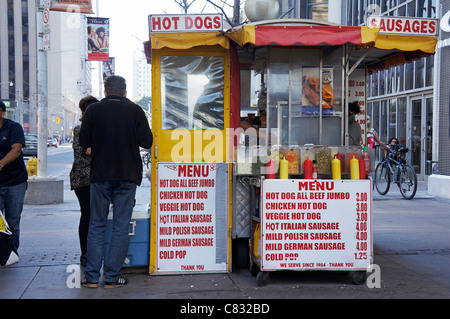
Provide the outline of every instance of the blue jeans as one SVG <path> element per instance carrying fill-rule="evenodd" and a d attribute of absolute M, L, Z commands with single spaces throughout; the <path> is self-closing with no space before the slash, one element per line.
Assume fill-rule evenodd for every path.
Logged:
<path fill-rule="evenodd" d="M 98 283 L 104 255 L 105 233 L 110 204 L 113 201 L 113 221 L 112 235 L 106 272 L 105 273 L 105 282 L 115 282 L 121 275 L 121 269 L 128 250 L 129 242 L 129 225 L 132 215 L 136 191 L 136 184 L 132 182 L 120 181 L 104 181 L 91 184 L 91 190 L 90 209 L 91 213 L 89 230 L 87 242 L 87 264 L 85 270 L 85 277 L 88 282 L 93 283 Z"/>
<path fill-rule="evenodd" d="M 5 216 L 7 222 L 12 233 L 13 246 L 16 252 L 19 248 L 20 228 L 20 221 L 24 203 L 24 199 L 28 184 L 29 183 L 25 182 L 20 184 L 12 186 L 4 186 L 0 187 L 0 208 L 3 212 Z"/>

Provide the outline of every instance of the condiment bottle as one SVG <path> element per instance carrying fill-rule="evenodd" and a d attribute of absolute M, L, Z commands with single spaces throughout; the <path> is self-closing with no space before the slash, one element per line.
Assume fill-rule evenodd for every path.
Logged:
<path fill-rule="evenodd" d="M 308 157 L 304 162 L 304 179 L 312 179 L 312 162 Z"/>
<path fill-rule="evenodd" d="M 316 160 L 313 160 L 312 169 L 312 179 L 317 179 L 318 177 L 317 171 L 317 167 Z"/>
<path fill-rule="evenodd" d="M 359 163 L 358 159 L 354 158 L 356 157 L 354 155 L 353 157 L 350 161 L 350 171 L 351 179 L 354 180 L 359 180 Z"/>
<path fill-rule="evenodd" d="M 338 155 L 337 153 L 332 161 L 332 179 L 335 180 L 340 180 L 341 178 L 341 162 L 338 158 L 337 155 Z M 341 156 L 342 158 L 342 155 Z"/>
<path fill-rule="evenodd" d="M 266 165 L 266 173 L 267 171 L 266 178 L 269 179 L 275 179 L 275 172 L 276 170 L 275 166 L 275 162 L 271 157 Z"/>
<path fill-rule="evenodd" d="M 362 158 L 364 160 L 365 168 L 365 174 L 368 175 L 370 174 L 370 157 L 368 153 L 367 147 L 364 145 L 363 149 Z"/>
<path fill-rule="evenodd" d="M 359 175 L 360 179 L 366 179 L 366 174 L 365 161 L 362 159 L 360 159 L 359 162 Z"/>
<path fill-rule="evenodd" d="M 280 160 L 280 179 L 288 179 L 289 168 L 289 164 L 288 160 L 286 160 L 283 156 Z"/>

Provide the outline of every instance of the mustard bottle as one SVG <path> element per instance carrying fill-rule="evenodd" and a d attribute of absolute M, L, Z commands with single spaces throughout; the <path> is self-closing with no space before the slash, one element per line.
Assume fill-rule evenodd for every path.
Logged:
<path fill-rule="evenodd" d="M 259 222 L 256 226 L 254 234 L 253 243 L 253 253 L 254 257 L 259 258 L 260 256 L 260 250 L 261 252 L 260 243 L 261 235 L 260 228 L 260 224 Z"/>
<path fill-rule="evenodd" d="M 282 157 L 280 160 L 280 179 L 288 179 L 289 165 L 289 161 Z"/>
<path fill-rule="evenodd" d="M 354 158 L 350 160 L 350 169 L 351 179 L 354 180 L 358 180 L 360 179 L 359 172 L 359 160 L 355 158 L 355 156 L 352 157 Z"/>
<path fill-rule="evenodd" d="M 341 164 L 339 159 L 335 156 L 333 160 L 332 161 L 332 179 L 335 180 L 340 180 L 341 178 Z"/>

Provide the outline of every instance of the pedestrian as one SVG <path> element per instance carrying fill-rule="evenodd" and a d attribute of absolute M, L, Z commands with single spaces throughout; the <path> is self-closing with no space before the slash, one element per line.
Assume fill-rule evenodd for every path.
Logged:
<path fill-rule="evenodd" d="M 349 117 L 348 118 L 348 127 L 349 141 L 349 145 L 355 145 L 360 146 L 361 144 L 361 128 L 359 124 L 356 120 L 355 116 L 360 113 L 360 107 L 358 102 L 354 101 L 349 103 L 348 106 Z"/>
<path fill-rule="evenodd" d="M 91 148 L 91 166 L 90 175 L 91 189 L 90 222 L 87 247 L 87 264 L 84 271 L 85 279 L 82 284 L 90 288 L 96 288 L 98 285 L 104 252 L 105 232 L 110 205 L 113 201 L 112 234 L 108 259 L 105 263 L 106 267 L 104 288 L 113 288 L 122 286 L 129 281 L 122 276 L 121 269 L 127 253 L 129 241 L 128 229 L 132 214 L 137 186 L 141 184 L 143 171 L 139 147 L 147 149 L 152 148 L 153 136 L 143 109 L 127 99 L 126 82 L 123 77 L 113 75 L 105 79 L 104 88 L 105 98 L 89 107 L 84 115 L 80 132 L 80 146 L 86 149 Z"/>
<path fill-rule="evenodd" d="M 367 118 L 366 124 L 367 140 L 367 146 L 372 149 L 374 149 L 376 144 L 375 143 L 386 149 L 387 147 L 385 143 L 380 140 L 378 135 L 376 131 L 371 125 L 370 117 L 368 115 Z"/>
<path fill-rule="evenodd" d="M 71 190 L 74 190 L 79 202 L 81 215 L 80 218 L 78 230 L 81 253 L 80 260 L 81 267 L 86 267 L 87 239 L 89 227 L 90 215 L 90 165 L 91 159 L 90 154 L 91 150 L 90 148 L 86 149 L 82 148 L 79 141 L 79 135 L 81 128 L 81 124 L 75 127 L 73 131 L 73 142 L 74 160 L 70 174 L 70 182 Z M 88 95 L 79 101 L 79 107 L 81 111 L 81 116 L 80 121 L 82 122 L 86 109 L 92 104 L 99 102 L 96 98 L 90 95 Z"/>
<path fill-rule="evenodd" d="M 28 183 L 28 175 L 25 167 L 22 149 L 25 145 L 25 140 L 23 128 L 20 124 L 11 120 L 5 118 L 6 112 L 6 107 L 4 103 L 0 101 L 0 207 L 10 228 L 12 235 L 14 253 L 18 252 L 20 241 L 20 221 L 24 203 L 24 199 Z"/>

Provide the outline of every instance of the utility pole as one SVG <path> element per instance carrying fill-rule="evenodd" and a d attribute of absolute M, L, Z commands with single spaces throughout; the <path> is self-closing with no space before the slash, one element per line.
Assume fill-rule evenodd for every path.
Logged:
<path fill-rule="evenodd" d="M 44 38 L 43 16 L 44 4 L 45 0 L 38 0 L 39 6 L 37 9 L 37 30 L 38 58 L 38 68 L 37 72 L 38 84 L 38 160 L 38 177 L 47 177 L 47 155 L 48 115 L 48 76 L 47 57 L 47 53 L 44 49 L 43 36 Z M 49 5 L 48 0 L 47 3 Z"/>

